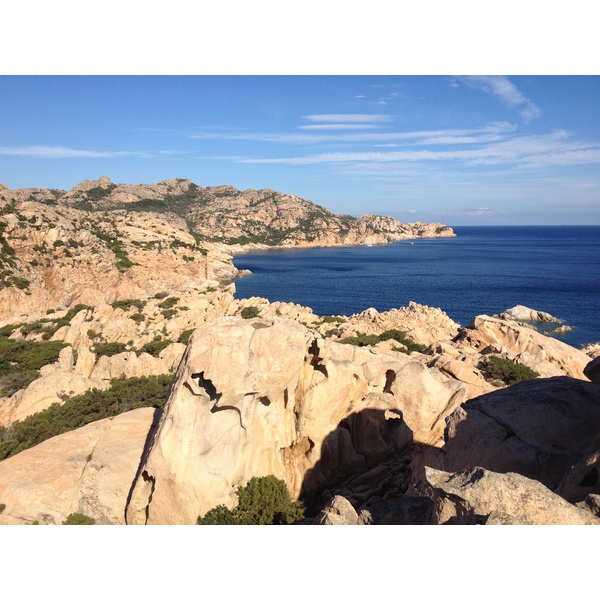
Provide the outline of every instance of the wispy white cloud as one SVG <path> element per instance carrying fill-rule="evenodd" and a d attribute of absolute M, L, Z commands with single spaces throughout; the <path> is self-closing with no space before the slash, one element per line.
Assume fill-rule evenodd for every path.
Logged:
<path fill-rule="evenodd" d="M 61 159 L 68 158 L 106 158 L 130 156 L 148 156 L 147 152 L 133 152 L 125 151 L 113 152 L 99 151 L 81 150 L 60 146 L 27 146 L 23 147 L 0 147 L 0 155 L 19 156 L 33 158 Z"/>
<path fill-rule="evenodd" d="M 308 115 L 301 117 L 304 119 L 313 122 L 338 123 L 385 123 L 393 120 L 393 117 L 388 115 L 376 114 L 347 114 L 337 113 L 335 114 L 322 114 Z"/>
<path fill-rule="evenodd" d="M 508 140 L 485 144 L 471 149 L 431 150 L 427 149 L 419 150 L 330 152 L 293 157 L 261 158 L 244 158 L 240 162 L 255 164 L 277 164 L 300 165 L 331 164 L 340 165 L 352 163 L 360 163 L 365 165 L 377 163 L 386 163 L 459 161 L 469 166 L 490 165 L 510 165 L 525 168 L 541 167 L 553 165 L 566 165 L 600 163 L 600 143 L 570 142 L 568 132 L 558 131 L 550 134 L 526 136 L 519 136 Z"/>
<path fill-rule="evenodd" d="M 506 77 L 502 76 L 466 76 L 458 78 L 470 87 L 481 90 L 485 92 L 496 96 L 502 100 L 509 108 L 520 107 L 520 113 L 523 119 L 527 122 L 542 115 L 541 111 L 531 100 L 524 96 L 520 90 Z"/>
<path fill-rule="evenodd" d="M 371 124 L 345 123 L 331 123 L 329 124 L 307 125 L 303 125 L 299 127 L 299 129 L 306 130 L 364 130 L 377 128 L 382 126 L 379 125 Z"/>
<path fill-rule="evenodd" d="M 489 123 L 481 128 L 467 129 L 453 129 L 424 131 L 366 132 L 344 133 L 270 133 L 246 131 L 224 131 L 211 129 L 187 132 L 183 134 L 190 139 L 256 141 L 270 143 L 297 144 L 360 143 L 389 143 L 400 142 L 416 144 L 437 144 L 486 142 L 501 138 L 516 129 L 516 125 L 503 121 Z"/>

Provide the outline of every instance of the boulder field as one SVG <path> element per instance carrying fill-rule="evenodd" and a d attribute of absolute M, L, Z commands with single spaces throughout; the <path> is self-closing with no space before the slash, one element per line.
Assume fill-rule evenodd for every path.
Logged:
<path fill-rule="evenodd" d="M 164 410 L 144 408 L 90 424 L 51 439 L 0 462 L 0 523 L 60 523 L 72 512 L 80 512 L 104 524 L 190 524 L 216 506 L 236 507 L 236 491 L 252 478 L 271 474 L 285 481 L 292 498 L 306 503 L 309 524 L 600 524 L 600 387 L 584 376 L 585 354 L 513 322 L 481 315 L 466 328 L 453 327 L 434 309 L 435 327 L 449 330 L 447 338 L 433 342 L 424 352 L 400 353 L 388 342 L 363 347 L 341 343 L 319 332 L 321 325 L 310 328 L 291 318 L 276 315 L 252 318 L 214 316 L 196 329 L 187 342 L 165 357 L 148 357 L 177 368 Z M 487 351 L 515 358 L 530 356 L 558 374 L 496 389 L 484 380 L 477 366 Z M 111 375 L 140 364 L 136 353 L 87 362 L 86 375 L 90 381 L 109 381 Z M 355 322 L 364 321 L 373 333 L 398 323 L 402 315 L 371 312 L 353 317 Z M 53 368 L 46 367 L 41 382 L 60 375 L 86 379 L 74 371 L 77 364 L 67 349 Z M 425 330 L 421 316 L 427 307 L 414 306 L 404 311 L 416 330 Z M 7 406 L 16 411 L 14 396 Z"/>

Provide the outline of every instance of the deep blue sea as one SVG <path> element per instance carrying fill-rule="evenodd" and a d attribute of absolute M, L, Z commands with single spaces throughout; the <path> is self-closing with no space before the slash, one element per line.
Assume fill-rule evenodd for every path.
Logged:
<path fill-rule="evenodd" d="M 317 315 L 351 315 L 372 307 L 382 311 L 407 305 L 410 301 L 441 308 L 454 320 L 466 326 L 477 314 L 495 314 L 518 304 L 551 313 L 573 327 L 573 332 L 555 336 L 576 347 L 589 342 L 600 342 L 600 226 L 505 227 L 453 227 L 457 237 L 403 241 L 385 246 L 272 250 L 236 256 L 233 261 L 238 268 L 251 270 L 253 274 L 236 280 L 236 298 L 263 297 L 273 301 L 292 302 L 311 307 Z"/>

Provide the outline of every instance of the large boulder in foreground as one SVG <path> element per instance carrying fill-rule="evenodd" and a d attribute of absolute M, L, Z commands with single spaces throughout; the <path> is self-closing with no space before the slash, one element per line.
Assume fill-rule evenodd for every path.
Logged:
<path fill-rule="evenodd" d="M 232 508 L 237 502 L 235 491 L 252 477 L 272 474 L 284 480 L 293 498 L 309 497 L 335 479 L 385 460 L 412 442 L 412 432 L 403 417 L 403 410 L 391 391 L 397 383 L 396 372 L 390 367 L 389 377 L 381 377 L 377 369 L 363 369 L 361 362 L 347 359 L 350 349 L 314 334 L 298 323 L 280 318 L 250 319 L 227 317 L 204 325 L 193 334 L 178 370 L 158 430 L 135 483 L 126 518 L 128 523 L 191 523 L 220 503 Z M 377 355 L 365 350 L 354 354 L 363 357 L 363 362 L 377 360 Z M 380 380 L 379 390 L 370 384 Z M 395 368 L 400 369 L 406 361 L 399 361 Z"/>
<path fill-rule="evenodd" d="M 37 521 L 41 524 L 61 524 L 70 513 L 79 512 L 95 519 L 97 524 L 124 524 L 124 513 L 127 500 L 155 414 L 155 408 L 143 408 L 92 423 L 81 428 L 52 438 L 32 448 L 0 462 L 0 501 L 5 507 L 0 513 L 0 524 L 26 524 Z"/>
<path fill-rule="evenodd" d="M 444 470 L 456 472 L 464 468 L 478 466 L 501 473 L 514 472 L 539 481 L 554 490 L 577 463 L 589 456 L 594 449 L 600 429 L 600 385 L 566 377 L 555 377 L 547 379 L 533 379 L 470 400 L 455 410 L 447 420 Z"/>
<path fill-rule="evenodd" d="M 479 467 L 464 470 L 459 473 L 450 473 L 426 467 L 425 474 L 428 486 L 426 493 L 435 502 L 435 513 L 434 524 L 455 524 L 459 525 L 490 524 L 552 525 L 557 524 L 580 525 L 600 525 L 600 519 L 588 511 L 571 504 L 540 483 L 514 473 L 498 474 Z"/>

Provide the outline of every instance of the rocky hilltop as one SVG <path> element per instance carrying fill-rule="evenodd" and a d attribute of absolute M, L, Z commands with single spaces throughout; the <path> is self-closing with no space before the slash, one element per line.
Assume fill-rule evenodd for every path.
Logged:
<path fill-rule="evenodd" d="M 232 261 L 232 255 L 250 249 L 277 246 L 317 246 L 388 243 L 405 238 L 451 236 L 453 230 L 441 224 L 403 224 L 391 218 L 368 215 L 363 217 L 337 216 L 324 208 L 297 197 L 266 190 L 241 192 L 228 186 L 200 187 L 187 180 L 171 180 L 149 185 L 114 184 L 105 176 L 96 181 L 85 181 L 68 191 L 26 188 L 12 191 L 0 184 L 0 319 L 39 312 L 58 307 L 68 307 L 77 303 L 94 304 L 198 288 L 199 283 L 207 281 L 230 282 L 239 274 Z"/>

